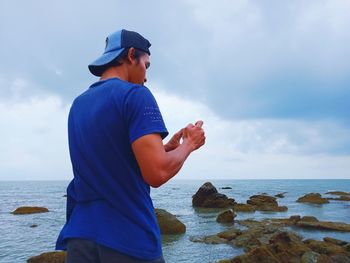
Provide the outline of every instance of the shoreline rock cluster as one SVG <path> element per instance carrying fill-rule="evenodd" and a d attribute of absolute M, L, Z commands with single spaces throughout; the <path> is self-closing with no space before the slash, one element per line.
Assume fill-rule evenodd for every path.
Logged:
<path fill-rule="evenodd" d="M 227 224 L 239 224 L 240 228 L 232 227 L 225 231 L 210 236 L 191 236 L 190 241 L 195 242 L 200 242 L 208 244 L 228 244 L 238 248 L 243 248 L 245 253 L 231 259 L 218 261 L 222 263 L 258 263 L 291 262 L 312 263 L 350 262 L 350 243 L 330 237 L 326 237 L 321 241 L 310 239 L 305 240 L 297 234 L 286 229 L 287 227 L 350 232 L 350 224 L 338 222 L 320 221 L 316 217 L 295 215 L 288 218 L 272 218 L 259 221 L 250 219 L 242 220 L 235 220 L 236 213 L 261 211 L 276 212 L 283 212 L 289 209 L 285 206 L 279 206 L 277 199 L 285 196 L 286 192 L 270 196 L 264 193 L 251 196 L 245 203 L 237 203 L 234 199 L 218 192 L 211 182 L 205 182 L 192 197 L 192 207 L 197 208 L 206 208 L 227 209 L 218 214 L 216 222 Z M 186 226 L 174 215 L 163 209 L 154 209 L 162 235 L 174 235 L 186 233 Z M 350 201 L 350 193 L 341 191 L 332 191 L 325 194 L 338 197 L 323 197 L 318 193 L 309 193 L 299 198 L 296 202 L 319 204 L 328 204 L 329 200 Z M 42 254 L 28 259 L 27 263 L 63 263 L 65 258 L 65 252 L 57 251 Z M 36 207 L 20 207 L 11 213 L 16 214 L 26 214 L 48 212 L 48 208 Z M 221 187 L 221 189 L 232 189 L 232 187 Z"/>

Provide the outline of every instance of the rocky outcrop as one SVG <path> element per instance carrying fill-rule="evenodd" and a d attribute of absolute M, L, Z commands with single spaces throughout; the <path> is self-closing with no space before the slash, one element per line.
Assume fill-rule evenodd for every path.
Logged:
<path fill-rule="evenodd" d="M 266 195 L 254 195 L 250 197 L 250 198 L 247 202 L 247 203 L 256 207 L 256 210 L 263 211 L 278 211 L 276 212 L 286 211 L 288 208 L 285 206 L 278 206 L 278 204 L 275 197 L 273 197 Z"/>
<path fill-rule="evenodd" d="M 155 211 L 160 229 L 161 234 L 181 234 L 186 232 L 186 226 L 179 220 L 175 216 L 163 209 L 155 209 Z"/>
<path fill-rule="evenodd" d="M 27 263 L 64 263 L 65 261 L 66 253 L 62 251 L 54 251 L 56 252 L 51 252 L 43 253 L 37 256 L 32 257 L 27 260 Z"/>
<path fill-rule="evenodd" d="M 322 230 L 329 230 L 345 232 L 350 232 L 350 224 L 343 223 L 339 222 L 321 221 L 305 221 L 301 220 L 296 223 L 296 226 L 304 228 L 310 228 Z"/>
<path fill-rule="evenodd" d="M 297 201 L 298 202 L 318 204 L 322 204 L 329 203 L 329 202 L 326 198 L 322 198 L 322 196 L 318 193 L 309 193 L 299 198 Z"/>
<path fill-rule="evenodd" d="M 234 214 L 232 210 L 227 210 L 223 212 L 218 215 L 216 221 L 219 223 L 233 223 L 234 221 L 235 216 L 236 218 L 236 214 Z"/>
<path fill-rule="evenodd" d="M 329 237 L 325 237 L 323 241 L 312 240 L 312 239 L 305 240 L 300 236 L 292 232 L 285 231 L 284 226 L 297 226 L 299 222 L 312 223 L 322 223 L 317 218 L 310 216 L 301 217 L 296 215 L 289 218 L 279 219 L 266 219 L 262 221 L 258 221 L 250 219 L 237 221 L 241 226 L 247 227 L 246 231 L 235 228 L 232 228 L 214 235 L 198 237 L 192 237 L 190 241 L 197 242 L 203 242 L 207 244 L 229 244 L 236 247 L 243 247 L 246 253 L 231 259 L 219 261 L 221 263 L 247 263 L 294 262 L 300 262 L 307 263 L 312 262 L 317 263 L 350 262 L 350 243 Z"/>
<path fill-rule="evenodd" d="M 22 214 L 27 214 L 40 213 L 49 212 L 49 210 L 47 208 L 43 207 L 34 207 L 24 206 L 22 207 L 18 207 L 14 212 L 13 210 L 12 214 L 17 214 L 15 215 Z"/>
<path fill-rule="evenodd" d="M 266 195 L 252 195 L 248 201 L 247 199 L 247 204 L 243 204 L 239 203 L 234 205 L 234 211 L 237 212 L 248 212 L 261 211 L 282 212 L 287 210 L 289 209 L 285 206 L 279 206 L 277 202 L 275 197 L 270 196 Z"/>
<path fill-rule="evenodd" d="M 326 194 L 337 195 L 343 196 L 350 195 L 350 193 L 349 192 L 339 191 L 329 191 L 331 192 L 327 192 Z"/>
<path fill-rule="evenodd" d="M 271 226 L 279 227 L 290 226 L 302 228 L 308 228 L 318 230 L 328 230 L 344 232 L 350 232 L 350 224 L 345 223 L 341 222 L 321 221 L 314 217 L 308 216 L 300 217 L 299 215 L 295 215 L 288 218 L 283 218 L 279 219 L 277 218 L 269 219 L 265 219 L 261 221 L 249 220 L 237 220 L 236 222 L 241 225 L 249 227 L 256 226 L 273 225 Z"/>
<path fill-rule="evenodd" d="M 192 204 L 194 207 L 213 208 L 222 208 L 231 207 L 235 204 L 235 200 L 227 197 L 226 195 L 219 193 L 218 192 L 216 188 L 209 182 L 207 182 L 201 186 L 196 193 L 192 198 Z"/>

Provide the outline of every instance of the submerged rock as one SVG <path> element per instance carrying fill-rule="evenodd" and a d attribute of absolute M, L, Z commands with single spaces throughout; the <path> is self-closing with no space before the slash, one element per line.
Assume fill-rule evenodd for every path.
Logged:
<path fill-rule="evenodd" d="M 340 197 L 334 198 L 327 198 L 325 199 L 330 200 L 345 201 L 350 201 L 350 195 L 341 195 Z"/>
<path fill-rule="evenodd" d="M 325 194 L 338 195 L 342 196 L 346 195 L 350 195 L 350 193 L 349 192 L 339 191 L 330 191 Z"/>
<path fill-rule="evenodd" d="M 301 197 L 296 201 L 299 202 L 303 202 L 317 204 L 322 204 L 329 203 L 329 202 L 326 198 L 322 198 L 322 196 L 318 193 L 310 193 Z"/>
<path fill-rule="evenodd" d="M 49 210 L 47 208 L 43 207 L 34 207 L 25 206 L 21 207 L 18 207 L 14 212 L 13 210 L 12 214 L 27 214 L 40 213 L 49 212 Z"/>
<path fill-rule="evenodd" d="M 235 204 L 235 200 L 231 198 L 228 198 L 226 195 L 218 193 L 217 189 L 209 182 L 207 182 L 201 186 L 196 193 L 192 198 L 192 204 L 194 207 L 213 208 L 218 208 L 231 207 Z"/>
<path fill-rule="evenodd" d="M 291 226 L 303 228 L 311 228 L 321 230 L 328 230 L 344 232 L 350 232 L 350 224 L 339 222 L 324 221 L 320 221 L 316 218 L 311 216 L 306 216 L 302 217 L 295 215 L 288 218 L 279 218 L 265 219 L 261 221 L 249 220 L 238 220 L 237 222 L 241 225 L 249 227 L 256 226 L 269 225 L 273 225 L 277 227 Z"/>
<path fill-rule="evenodd" d="M 56 252 L 51 252 L 43 253 L 37 256 L 32 257 L 27 260 L 27 263 L 64 263 L 65 261 L 66 253 L 63 251 L 54 251 Z"/>
<path fill-rule="evenodd" d="M 232 210 L 227 210 L 223 212 L 218 215 L 216 221 L 220 223 L 233 223 L 234 221 L 235 216 L 236 218 L 236 214 L 234 214 Z"/>
<path fill-rule="evenodd" d="M 155 209 L 155 213 L 157 217 L 158 223 L 160 230 L 161 234 L 181 234 L 186 232 L 186 226 L 179 220 L 175 216 L 163 209 Z"/>
<path fill-rule="evenodd" d="M 288 192 L 281 192 L 283 193 L 279 193 L 275 195 L 275 197 L 282 198 L 286 197 L 284 195 Z"/>

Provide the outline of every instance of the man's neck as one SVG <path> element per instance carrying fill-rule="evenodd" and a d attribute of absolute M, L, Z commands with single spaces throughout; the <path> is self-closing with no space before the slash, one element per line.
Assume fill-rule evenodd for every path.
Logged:
<path fill-rule="evenodd" d="M 100 80 L 105 80 L 111 78 L 117 78 L 126 81 L 128 81 L 129 77 L 127 69 L 122 65 L 115 67 L 111 67 L 104 71 L 105 72 L 101 75 Z"/>

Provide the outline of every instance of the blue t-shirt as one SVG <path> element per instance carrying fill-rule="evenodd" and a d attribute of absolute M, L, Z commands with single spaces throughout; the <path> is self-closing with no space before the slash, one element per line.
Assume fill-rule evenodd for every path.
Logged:
<path fill-rule="evenodd" d="M 159 228 L 150 196 L 150 188 L 143 178 L 131 147 L 134 141 L 144 135 L 158 132 L 164 140 L 168 133 L 156 101 L 149 89 L 144 86 L 126 82 L 116 78 L 96 82 L 86 91 L 75 99 L 70 110 L 68 122 L 69 147 L 74 177 L 67 189 L 67 220 L 57 240 L 56 249 L 65 251 L 67 238 L 82 238 L 92 240 L 100 244 L 140 259 L 149 260 L 159 258 L 162 254 L 160 234 Z"/>

